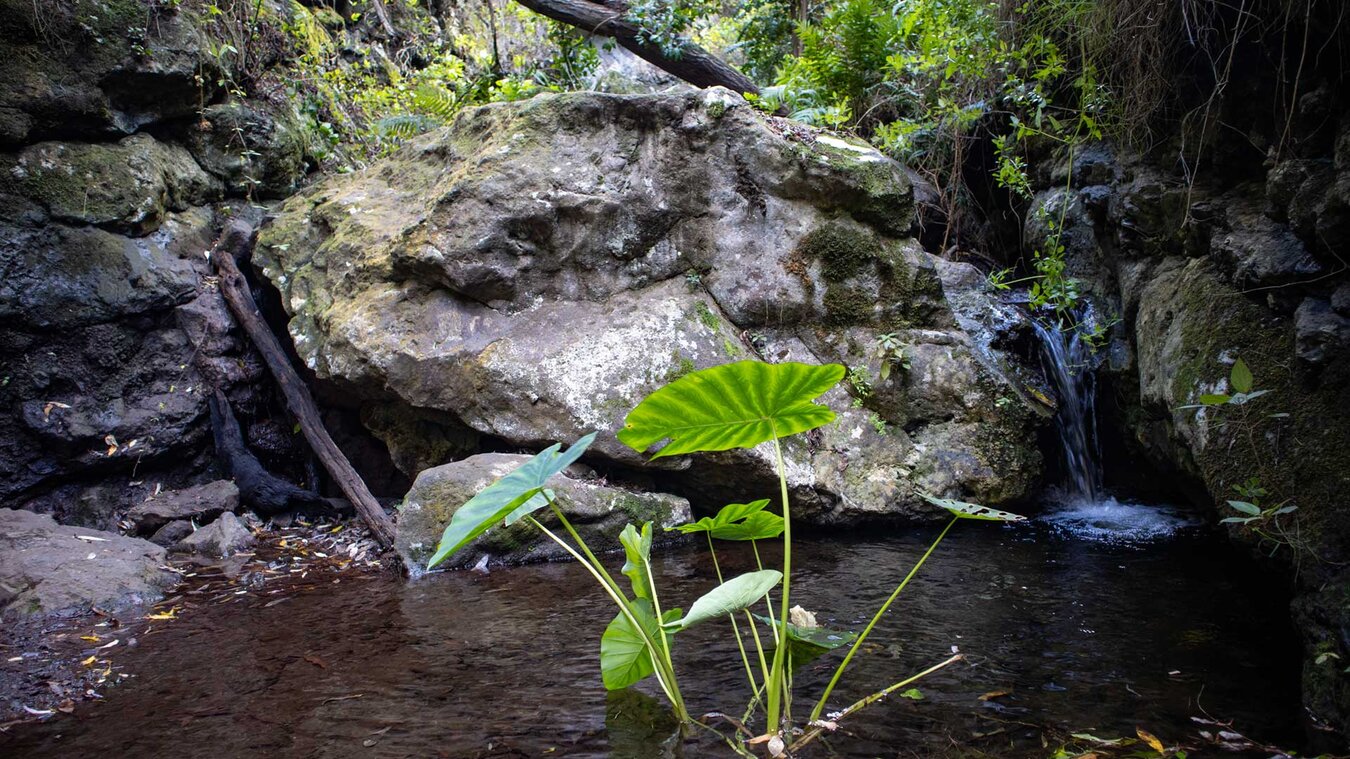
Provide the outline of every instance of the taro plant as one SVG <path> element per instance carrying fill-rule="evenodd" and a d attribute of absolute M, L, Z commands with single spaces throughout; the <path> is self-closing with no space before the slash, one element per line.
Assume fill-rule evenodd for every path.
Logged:
<path fill-rule="evenodd" d="M 769 446 L 780 482 L 777 514 L 769 510 L 770 499 L 725 506 L 717 514 L 673 529 L 705 537 L 719 584 L 684 609 L 663 607 L 651 566 L 652 524 L 627 525 L 619 537 L 626 560 L 621 571 L 628 581 L 626 587 L 614 577 L 572 526 L 547 485 L 548 479 L 578 459 L 597 436 L 592 432 L 564 452 L 555 444 L 483 490 L 456 511 L 428 565 L 434 567 L 494 526 L 526 520 L 586 568 L 619 610 L 600 638 L 600 667 L 605 688 L 621 689 L 653 677 L 682 724 L 695 724 L 680 689 L 671 652 L 676 635 L 696 625 L 728 618 L 753 695 L 740 725 L 749 722 L 760 704 L 765 710 L 765 731 L 742 742 L 726 739 L 743 756 L 760 744 L 773 756 L 786 755 L 838 727 L 837 721 L 941 668 L 961 660 L 960 653 L 832 714 L 824 715 L 826 704 L 852 659 L 880 620 L 959 518 L 1017 522 L 1022 516 L 921 493 L 926 500 L 951 512 L 953 518 L 859 634 L 819 626 L 813 614 L 792 603 L 792 514 L 781 440 L 832 423 L 835 413 L 814 401 L 846 377 L 844 366 L 743 361 L 690 373 L 653 392 L 628 414 L 617 438 L 624 444 L 653 458 Z M 848 650 L 802 728 L 794 729 L 791 713 L 793 672 L 814 659 L 848 645 Z M 750 541 L 758 570 L 725 579 L 713 541 Z M 767 569 L 759 561 L 758 540 L 782 539 L 782 569 Z M 551 529 L 533 515 L 547 508 L 562 530 Z M 762 605 L 764 615 L 750 611 Z"/>

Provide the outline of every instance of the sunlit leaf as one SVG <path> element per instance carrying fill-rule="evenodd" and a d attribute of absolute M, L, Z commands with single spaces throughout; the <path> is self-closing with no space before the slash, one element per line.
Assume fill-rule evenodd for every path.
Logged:
<path fill-rule="evenodd" d="M 990 521 L 1015 522 L 1025 521 L 1026 517 L 1012 513 L 991 508 L 976 504 L 937 497 L 919 490 L 918 494 L 927 501 L 937 506 L 946 509 L 958 518 L 972 519 Z"/>
<path fill-rule="evenodd" d="M 581 438 L 565 452 L 560 452 L 560 443 L 549 447 L 481 491 L 457 510 L 444 531 L 436 551 L 428 563 L 428 568 L 434 567 L 464 547 L 492 526 L 504 520 L 508 525 L 547 504 L 542 494 L 547 480 L 577 460 L 593 441 L 597 433 L 592 433 Z"/>
<path fill-rule="evenodd" d="M 761 570 L 740 575 L 725 582 L 702 596 L 691 605 L 687 614 L 676 622 L 679 629 L 686 629 L 696 624 L 721 617 L 749 606 L 762 598 L 782 581 L 782 573 L 776 570 Z"/>
<path fill-rule="evenodd" d="M 1156 736 L 1145 730 L 1137 727 L 1136 731 L 1139 738 L 1156 751 L 1160 755 L 1166 755 L 1166 750 L 1163 744 Z"/>
<path fill-rule="evenodd" d="M 783 532 L 783 517 L 764 510 L 769 503 L 768 499 L 762 499 L 746 504 L 729 504 L 721 509 L 716 516 L 703 518 L 693 523 L 671 528 L 686 534 L 701 532 L 707 532 L 715 539 L 739 541 L 768 539 L 776 537 Z"/>
<path fill-rule="evenodd" d="M 915 700 L 924 700 L 924 696 L 918 688 L 911 688 L 898 694 L 900 697 Z"/>
<path fill-rule="evenodd" d="M 693 372 L 653 392 L 626 416 L 624 429 L 618 432 L 619 440 L 640 453 L 665 440 L 670 441 L 651 456 L 656 458 L 697 452 L 749 448 L 763 442 L 816 428 L 835 420 L 834 411 L 813 401 L 842 380 L 846 369 L 840 365 L 817 366 L 797 363 L 770 364 L 747 360 Z"/>

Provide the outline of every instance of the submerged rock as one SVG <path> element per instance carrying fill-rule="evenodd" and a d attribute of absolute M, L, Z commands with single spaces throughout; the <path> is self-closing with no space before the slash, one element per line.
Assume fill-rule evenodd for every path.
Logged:
<path fill-rule="evenodd" d="M 421 137 L 366 171 L 327 179 L 288 201 L 260 238 L 255 260 L 281 291 L 298 354 L 322 378 L 337 381 L 380 413 L 362 413 L 368 427 L 387 441 L 400 467 L 424 466 L 479 434 L 531 449 L 601 430 L 588 458 L 598 465 L 665 471 L 665 487 L 712 505 L 774 492 L 773 456 L 766 450 L 648 461 L 613 438 L 626 413 L 654 388 L 694 370 L 747 357 L 857 366 L 856 383 L 825 398 L 839 412 L 861 406 L 846 422 L 849 441 L 823 447 L 817 438 L 794 440 L 787 450 L 794 493 L 814 520 L 833 523 L 860 515 L 916 516 L 932 512 L 913 493 L 920 486 L 997 503 L 1026 496 L 1041 467 L 1033 433 L 1039 422 L 985 338 L 977 345 L 948 305 L 935 260 L 911 238 L 912 194 L 904 169 L 869 147 L 761 114 L 727 91 L 625 96 L 577 92 L 467 110 L 447 129 Z M 880 382 L 877 338 L 893 332 L 909 345 L 910 367 Z M 991 297 L 971 287 L 970 300 Z"/>
<path fill-rule="evenodd" d="M 165 557 L 165 549 L 147 541 L 95 530 L 60 525 L 48 516 L 21 510 L 0 509 L 0 616 L 25 615 L 72 614 L 88 612 L 90 607 L 111 610 L 158 601 L 178 580 L 177 575 L 161 568 Z"/>
<path fill-rule="evenodd" d="M 460 461 L 424 471 L 417 478 L 400 509 L 395 547 L 413 573 L 424 571 L 454 513 L 474 495 L 530 458 L 521 454 L 479 454 Z M 625 525 L 654 521 L 654 536 L 660 541 L 665 528 L 691 521 L 689 502 L 676 496 L 658 493 L 641 493 L 580 479 L 565 472 L 551 479 L 549 486 L 556 495 L 560 508 L 594 552 L 619 548 L 618 536 Z M 569 558 L 563 549 L 523 520 L 510 526 L 497 525 L 440 566 L 444 568 L 473 566 L 484 553 L 489 554 L 492 562 L 515 563 Z M 563 529 L 549 510 L 536 511 L 536 519 L 551 529 Z"/>

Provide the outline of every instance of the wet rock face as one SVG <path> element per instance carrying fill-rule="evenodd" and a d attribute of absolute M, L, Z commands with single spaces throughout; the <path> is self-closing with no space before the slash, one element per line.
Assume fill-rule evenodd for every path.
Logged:
<path fill-rule="evenodd" d="M 153 4 L 138 0 L 58 0 L 36 3 L 25 0 L 0 0 L 0 47 L 6 51 L 0 62 L 0 145 L 29 143 L 39 137 L 103 138 L 137 132 L 146 127 L 194 115 L 201 103 L 215 100 L 219 74 L 209 53 L 201 22 L 188 4 Z"/>
<path fill-rule="evenodd" d="M 177 583 L 177 575 L 160 568 L 166 558 L 164 549 L 146 541 L 94 530 L 58 525 L 51 517 L 20 510 L 0 509 L 0 617 L 87 613 L 91 606 L 111 610 L 156 602 Z"/>
<path fill-rule="evenodd" d="M 762 451 L 683 459 L 652 465 L 613 438 L 625 415 L 646 393 L 690 371 L 749 357 L 859 366 L 857 422 L 835 448 L 802 439 L 789 446 L 794 490 L 820 521 L 925 513 L 913 492 L 916 485 L 999 502 L 1025 495 L 1040 469 L 1032 433 L 1037 421 L 1000 369 L 1001 358 L 957 323 L 935 261 L 910 238 L 912 195 L 903 169 L 870 148 L 759 114 L 732 93 L 713 91 L 628 97 L 576 92 L 475 109 L 362 173 L 330 178 L 289 200 L 261 236 L 255 261 L 280 290 L 299 355 L 320 377 L 342 380 L 382 410 L 362 417 L 405 466 L 422 466 L 465 432 L 532 448 L 602 430 L 590 453 L 596 462 L 666 472 L 679 491 L 711 500 L 752 496 L 773 483 L 771 457 Z M 911 367 L 880 383 L 876 338 L 891 331 L 911 346 Z M 841 389 L 827 398 L 837 410 L 850 409 L 853 399 Z M 990 298 L 981 281 L 966 288 L 970 301 Z M 418 444 L 423 419 L 438 428 Z M 961 461 L 959 468 L 924 462 Z"/>
<path fill-rule="evenodd" d="M 413 573 L 423 572 L 453 514 L 474 495 L 531 458 L 523 455 L 501 454 L 482 454 L 421 472 L 400 509 L 395 547 Z M 569 470 L 549 480 L 561 510 L 594 551 L 619 548 L 618 535 L 627 524 L 652 521 L 655 539 L 666 540 L 664 529 L 691 521 L 689 501 L 672 495 L 631 491 L 575 476 Z M 473 566 L 486 553 L 491 563 L 518 563 L 571 558 L 562 548 L 524 521 L 509 526 L 497 525 L 445 562 L 440 568 Z M 534 514 L 549 529 L 562 530 L 558 520 L 547 509 Z"/>

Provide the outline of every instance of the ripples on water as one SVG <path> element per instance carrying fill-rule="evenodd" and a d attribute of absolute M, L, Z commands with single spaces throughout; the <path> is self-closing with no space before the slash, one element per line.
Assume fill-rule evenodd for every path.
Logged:
<path fill-rule="evenodd" d="M 580 566 L 561 564 L 434 576 L 409 584 L 385 577 L 345 582 L 265 609 L 266 596 L 244 605 L 196 609 L 119 660 L 137 677 L 100 704 L 0 740 L 0 753 L 9 756 L 417 757 L 540 756 L 630 757 L 724 755 L 715 744 L 675 745 L 646 692 L 605 695 L 597 670 L 599 634 L 614 612 Z M 925 700 L 888 699 L 860 714 L 830 745 L 842 756 L 941 756 L 970 750 L 998 757 L 1047 756 L 1037 725 L 1116 738 L 1144 727 L 1171 742 L 1196 733 L 1190 717 L 1207 711 L 1257 739 L 1289 742 L 1298 736 L 1297 643 L 1288 628 L 1281 593 L 1218 540 L 1169 511 L 1111 502 L 1066 508 L 1021 528 L 971 522 L 959 525 L 875 632 L 838 691 L 839 706 L 944 658 L 955 644 L 971 659 L 920 684 Z M 936 533 L 928 529 L 801 539 L 794 552 L 794 601 L 817 613 L 822 623 L 858 630 Z M 679 635 L 676 660 L 692 711 L 739 711 L 747 695 L 740 659 L 721 626 L 710 624 Z M 665 552 L 658 563 L 666 605 L 686 604 L 716 583 L 705 553 L 692 547 Z M 837 656 L 797 677 L 799 694 L 819 693 Z M 723 555 L 723 570 L 734 574 L 755 568 L 751 553 L 731 547 Z M 1130 535 L 1129 541 L 1094 539 L 1100 535 Z M 981 702 L 991 690 L 1012 694 Z M 765 545 L 765 562 L 778 560 Z"/>

